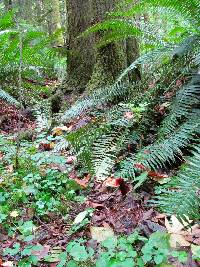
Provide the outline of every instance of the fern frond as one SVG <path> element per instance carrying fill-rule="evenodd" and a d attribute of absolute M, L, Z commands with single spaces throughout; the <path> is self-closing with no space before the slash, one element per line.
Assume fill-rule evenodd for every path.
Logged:
<path fill-rule="evenodd" d="M 127 177 L 133 175 L 132 178 L 135 179 L 135 171 L 131 170 L 131 173 L 129 170 L 132 163 L 132 169 L 138 169 L 134 166 L 139 163 L 143 165 L 146 169 L 153 170 L 157 170 L 161 168 L 165 168 L 173 163 L 175 163 L 178 158 L 183 156 L 183 151 L 194 139 L 195 135 L 200 133 L 200 118 L 197 114 L 196 117 L 194 116 L 189 119 L 179 127 L 176 131 L 171 133 L 170 136 L 159 142 L 157 142 L 152 145 L 146 147 L 139 152 L 136 156 L 131 159 L 128 159 L 123 162 L 121 172 Z"/>
<path fill-rule="evenodd" d="M 1 89 L 0 90 L 0 99 L 4 100 L 9 103 L 16 106 L 20 106 L 20 103 L 13 97 L 8 93 L 5 91 Z"/>
<path fill-rule="evenodd" d="M 200 220 L 200 187 L 200 167 L 199 163 L 200 159 L 200 146 L 198 145 L 194 148 L 193 156 L 187 159 L 186 164 L 178 173 L 174 178 L 173 176 L 171 182 L 167 184 L 164 189 L 161 189 L 162 192 L 160 196 L 159 194 L 152 203 L 158 205 L 165 213 L 170 214 L 176 214 L 180 218 L 184 220 L 186 215 L 191 219 Z"/>
<path fill-rule="evenodd" d="M 50 128 L 52 124 L 51 112 L 50 103 L 49 104 L 48 100 L 42 100 L 44 101 L 35 106 L 34 111 L 36 119 L 35 121 L 36 125 L 36 132 L 41 133 L 43 131 L 48 131 Z"/>
<path fill-rule="evenodd" d="M 118 78 L 116 83 L 120 83 L 129 72 L 132 71 L 140 66 L 147 65 L 154 66 L 157 68 L 160 63 L 162 63 L 162 60 L 167 57 L 170 58 L 171 56 L 172 51 L 175 49 L 175 46 L 166 46 L 168 47 L 164 47 L 156 49 L 145 54 L 141 56 L 136 60 L 127 68 L 124 70 L 122 74 Z"/>
<path fill-rule="evenodd" d="M 55 153 L 61 152 L 65 150 L 69 147 L 69 142 L 63 137 L 61 137 L 56 144 L 53 150 L 53 152 L 57 152 Z"/>
<path fill-rule="evenodd" d="M 128 97 L 129 93 L 131 90 L 131 86 L 130 86 L 123 84 L 114 84 L 114 85 L 103 88 L 98 89 L 97 91 L 82 100 L 78 101 L 68 110 L 63 114 L 62 118 L 61 118 L 63 122 L 69 121 L 79 116 L 89 110 L 90 110 L 95 107 L 96 108 L 101 107 L 101 105 L 106 104 L 110 102 L 112 102 L 117 99 L 122 99 Z"/>
<path fill-rule="evenodd" d="M 64 122 L 68 121 L 79 116 L 89 110 L 93 108 L 99 108 L 102 104 L 106 104 L 113 101 L 117 99 L 123 100 L 125 98 L 127 99 L 132 91 L 134 91 L 135 86 L 128 85 L 125 78 L 129 72 L 135 69 L 140 65 L 144 66 L 150 65 L 152 66 L 161 63 L 163 58 L 170 55 L 174 49 L 174 45 L 173 47 L 168 47 L 157 49 L 144 55 L 140 57 L 125 70 L 123 72 L 117 80 L 116 83 L 112 85 L 105 88 L 101 88 L 96 91 L 89 96 L 81 100 L 76 102 L 71 108 L 64 113 L 61 119 Z"/>
<path fill-rule="evenodd" d="M 191 82 L 178 91 L 178 92 L 175 99 L 172 104 L 170 113 L 162 123 L 162 126 L 159 133 L 160 137 L 162 138 L 167 135 L 174 131 L 179 124 L 182 118 L 183 119 L 188 118 L 198 113 L 199 112 L 197 108 L 200 103 L 200 75 L 198 74 L 192 78 Z"/>
<path fill-rule="evenodd" d="M 93 172 L 92 159 L 93 144 L 95 143 L 95 140 L 99 138 L 102 134 L 108 130 L 109 129 L 102 127 L 104 126 L 100 127 L 98 125 L 88 124 L 88 125 L 68 134 L 66 138 L 67 142 L 71 145 L 75 152 L 81 164 L 85 167 L 91 172 Z"/>
<path fill-rule="evenodd" d="M 199 21 L 200 4 L 198 0 L 147 0 L 142 0 L 137 4 L 131 5 L 133 6 L 125 11 L 121 11 L 113 12 L 112 15 L 118 17 L 131 17 L 135 15 L 140 13 L 143 14 L 147 12 L 152 8 L 155 12 L 156 9 L 161 7 L 170 10 L 171 12 L 175 12 L 179 14 L 186 19 L 198 25 Z"/>
<path fill-rule="evenodd" d="M 92 33 L 94 33 L 100 31 L 110 31 L 119 32 L 119 35 L 121 35 L 121 39 L 123 39 L 125 35 L 126 36 L 138 36 L 142 34 L 141 30 L 134 26 L 133 22 L 129 20 L 117 19 L 117 18 L 115 19 L 107 20 L 103 22 L 95 24 L 95 25 L 89 28 L 83 33 L 82 32 L 82 36 L 87 36 Z"/>
<path fill-rule="evenodd" d="M 117 156 L 124 144 L 126 139 L 126 134 L 124 130 L 114 129 L 116 130 L 113 130 L 108 133 L 104 134 L 99 138 L 95 141 L 92 154 L 92 159 L 95 176 L 96 176 L 98 180 L 103 180 L 108 177 L 111 173 L 112 168 L 114 167 L 116 162 Z"/>

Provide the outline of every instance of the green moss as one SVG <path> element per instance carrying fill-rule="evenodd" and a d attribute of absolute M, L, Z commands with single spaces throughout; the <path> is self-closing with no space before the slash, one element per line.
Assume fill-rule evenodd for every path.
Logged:
<path fill-rule="evenodd" d="M 116 78 L 120 75 L 121 71 L 126 67 L 126 57 L 123 44 L 121 43 L 114 43 L 101 48 L 96 51 L 97 57 L 96 61 L 91 78 L 88 84 L 87 85 L 87 91 L 92 91 L 98 88 L 107 86 L 115 82 Z"/>

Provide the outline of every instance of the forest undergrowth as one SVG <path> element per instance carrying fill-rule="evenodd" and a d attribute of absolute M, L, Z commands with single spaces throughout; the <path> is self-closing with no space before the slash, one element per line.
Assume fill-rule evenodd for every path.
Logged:
<path fill-rule="evenodd" d="M 115 81 L 92 91 L 77 92 L 65 90 L 69 52 L 63 52 L 65 46 L 55 44 L 62 37 L 63 31 L 59 29 L 49 35 L 40 27 L 17 20 L 15 11 L 6 11 L 0 5 L 0 53 L 2 64 L 0 68 L 0 259 L 0 266 L 9 267 L 15 266 L 24 267 L 38 266 L 63 267 L 131 267 L 135 266 L 186 267 L 200 266 L 200 167 L 199 163 L 200 155 L 199 137 L 200 133 L 200 46 L 199 15 L 200 7 L 198 1 L 183 0 L 184 4 L 178 1 L 164 0 L 141 1 L 134 5 L 129 1 L 114 12 L 110 12 L 107 19 L 88 28 L 81 36 L 85 38 L 93 34 L 101 33 L 95 48 L 105 52 L 107 47 L 114 49 L 112 43 L 127 38 L 138 38 L 140 56 L 128 67 L 123 70 Z M 137 15 L 143 19 L 135 22 Z M 162 13 L 161 17 L 154 15 Z"/>

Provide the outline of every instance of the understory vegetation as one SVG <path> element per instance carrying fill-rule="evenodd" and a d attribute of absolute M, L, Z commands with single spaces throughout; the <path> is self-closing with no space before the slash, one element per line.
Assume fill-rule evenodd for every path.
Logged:
<path fill-rule="evenodd" d="M 43 23 L 39 19 L 30 21 L 19 12 L 20 7 L 6 9 L 6 2 L 0 6 L 0 213 L 0 266 L 28 266 L 107 267 L 158 266 L 162 267 L 175 266 L 199 266 L 200 260 L 200 65 L 200 4 L 198 0 L 145 0 L 135 1 L 125 0 L 118 3 L 113 10 L 103 19 L 97 19 L 78 35 L 75 42 L 67 29 L 74 19 L 69 18 L 68 24 L 64 21 L 71 13 L 64 6 L 65 1 L 60 1 L 61 25 L 48 32 L 50 25 L 56 25 L 51 12 L 56 13 L 55 4 L 51 6 L 53 11 L 44 12 L 41 16 Z M 92 50 L 97 51 L 97 61 L 109 64 L 103 68 L 110 71 L 116 67 L 103 55 L 115 56 L 114 44 L 120 47 L 126 42 L 126 50 L 131 39 L 138 44 L 138 57 L 119 72 L 113 83 L 92 90 L 67 90 L 66 86 L 70 80 L 71 66 L 78 58 L 78 52 L 70 48 L 71 43 L 80 43 L 81 38 L 94 41 Z M 84 64 L 81 57 L 79 64 Z"/>

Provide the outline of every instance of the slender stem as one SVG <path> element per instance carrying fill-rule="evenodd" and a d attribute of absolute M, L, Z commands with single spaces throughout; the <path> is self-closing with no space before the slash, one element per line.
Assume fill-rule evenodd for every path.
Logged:
<path fill-rule="evenodd" d="M 17 134 L 17 141 L 16 148 L 15 165 L 15 169 L 18 169 L 19 167 L 19 161 L 20 143 L 20 138 L 21 126 L 22 120 L 21 122 L 22 116 L 22 112 L 24 100 L 24 92 L 22 84 L 22 79 L 23 61 L 23 37 L 21 29 L 21 28 L 18 24 L 19 36 L 19 50 L 20 54 L 19 67 L 18 81 L 19 91 L 19 99 L 20 105 L 19 116 Z"/>

